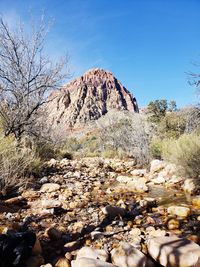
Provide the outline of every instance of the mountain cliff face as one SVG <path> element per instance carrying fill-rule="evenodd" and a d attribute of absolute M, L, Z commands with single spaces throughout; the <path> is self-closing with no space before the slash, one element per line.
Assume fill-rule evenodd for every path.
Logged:
<path fill-rule="evenodd" d="M 61 88 L 60 90 L 53 92 L 50 96 L 50 101 L 47 106 L 47 111 L 49 115 L 49 119 L 52 125 L 62 125 L 67 128 L 70 127 L 76 127 L 100 118 L 101 116 L 114 109 L 121 110 L 127 110 L 133 112 L 138 112 L 138 106 L 136 100 L 126 88 L 115 78 L 111 72 L 100 69 L 91 69 L 82 76 L 77 78 Z"/>

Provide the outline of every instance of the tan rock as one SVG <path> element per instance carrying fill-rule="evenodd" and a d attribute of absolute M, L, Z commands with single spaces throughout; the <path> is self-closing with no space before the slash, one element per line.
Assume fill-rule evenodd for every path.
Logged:
<path fill-rule="evenodd" d="M 80 249 L 77 254 L 77 259 L 84 257 L 89 258 L 98 259 L 106 262 L 108 260 L 109 256 L 107 252 L 105 250 L 101 249 L 96 249 L 89 247 L 84 247 Z"/>
<path fill-rule="evenodd" d="M 186 179 L 184 182 L 183 187 L 183 191 L 184 189 L 185 193 L 192 194 L 195 192 L 196 188 L 196 186 L 193 179 Z"/>
<path fill-rule="evenodd" d="M 147 258 L 143 253 L 129 244 L 127 243 L 122 243 L 120 246 L 120 247 L 113 249 L 111 252 L 112 263 L 116 265 L 116 266 L 131 267 L 148 267 L 147 262 L 148 264 Z"/>
<path fill-rule="evenodd" d="M 173 230 L 178 229 L 180 228 L 180 224 L 179 220 L 172 218 L 167 221 L 167 226 L 169 230 Z"/>
<path fill-rule="evenodd" d="M 190 214 L 190 208 L 181 206 L 170 206 L 169 208 L 168 206 L 167 213 L 171 215 L 175 215 L 181 217 L 188 217 Z"/>
<path fill-rule="evenodd" d="M 157 237 L 159 238 L 154 238 L 149 240 L 148 243 L 148 251 L 152 258 L 158 262 L 163 266 L 176 267 L 199 267 L 200 265 L 200 247 L 192 241 L 175 237 Z"/>
<path fill-rule="evenodd" d="M 163 169 L 164 169 L 165 165 L 166 167 L 166 163 L 164 163 L 164 161 L 159 160 L 155 159 L 156 160 L 152 160 L 150 164 L 150 172 L 153 173 L 157 172 Z"/>
<path fill-rule="evenodd" d="M 43 199 L 41 202 L 41 207 L 45 209 L 49 209 L 59 207 L 63 206 L 62 205 L 61 201 L 54 199 Z"/>
<path fill-rule="evenodd" d="M 61 259 L 58 259 L 55 265 L 55 267 L 70 267 L 71 265 L 68 259 L 64 258 L 59 258 Z"/>
<path fill-rule="evenodd" d="M 192 200 L 192 203 L 195 207 L 200 208 L 200 195 L 197 195 L 199 196 L 195 196 Z"/>
<path fill-rule="evenodd" d="M 58 191 L 60 189 L 60 185 L 55 183 L 47 183 L 43 184 L 40 190 L 40 192 L 44 192 L 46 193 L 49 192 L 47 193 Z"/>
<path fill-rule="evenodd" d="M 71 267 L 118 267 L 110 263 L 107 263 L 103 261 L 90 258 L 79 258 L 81 259 L 73 260 L 71 263 Z"/>

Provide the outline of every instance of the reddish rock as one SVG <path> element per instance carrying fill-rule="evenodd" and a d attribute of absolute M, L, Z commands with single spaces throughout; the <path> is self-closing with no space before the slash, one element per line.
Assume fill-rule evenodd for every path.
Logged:
<path fill-rule="evenodd" d="M 50 96 L 50 100 L 47 106 L 47 114 L 49 114 L 48 120 L 52 125 L 53 128 L 60 127 L 64 130 L 69 129 L 72 127 L 77 128 L 86 123 L 98 119 L 103 115 L 113 109 L 122 110 L 127 110 L 133 112 L 138 112 L 138 108 L 136 100 L 128 90 L 115 78 L 111 72 L 100 69 L 91 69 L 82 76 L 75 79 L 57 91 L 53 92 Z"/>

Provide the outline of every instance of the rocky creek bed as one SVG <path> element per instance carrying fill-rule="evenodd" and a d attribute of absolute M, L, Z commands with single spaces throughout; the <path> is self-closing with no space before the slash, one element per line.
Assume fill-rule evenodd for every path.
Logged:
<path fill-rule="evenodd" d="M 184 193 L 183 189 L 191 194 L 196 188 L 191 180 L 184 182 L 182 177 L 176 175 L 176 167 L 172 164 L 167 164 L 161 161 L 153 161 L 150 170 L 142 169 L 135 169 L 134 164 L 131 160 L 127 161 L 95 158 L 84 158 L 80 160 L 70 160 L 64 159 L 60 161 L 50 160 L 45 166 L 43 178 L 33 184 L 32 188 L 22 191 L 20 196 L 2 201 L 0 205 L 0 229 L 1 233 L 17 232 L 29 230 L 37 234 L 37 241 L 32 254 L 27 263 L 28 267 L 51 266 L 93 267 L 114 266 L 122 267 L 147 266 L 200 266 L 200 196 L 192 196 Z"/>

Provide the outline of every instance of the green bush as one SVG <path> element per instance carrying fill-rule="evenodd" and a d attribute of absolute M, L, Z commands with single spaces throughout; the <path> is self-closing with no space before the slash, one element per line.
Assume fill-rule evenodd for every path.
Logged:
<path fill-rule="evenodd" d="M 154 137 L 151 141 L 150 145 L 150 149 L 152 157 L 152 158 L 161 159 L 162 155 L 162 145 L 163 143 L 161 139 L 159 138 Z"/>
<path fill-rule="evenodd" d="M 178 140 L 172 139 L 164 140 L 162 146 L 162 157 L 166 160 L 176 164 L 176 165 L 181 167 L 181 169 L 182 173 L 188 177 L 196 178 L 199 177 L 200 173 L 200 136 L 196 134 L 192 133 L 193 134 L 184 134 L 177 139 Z"/>

